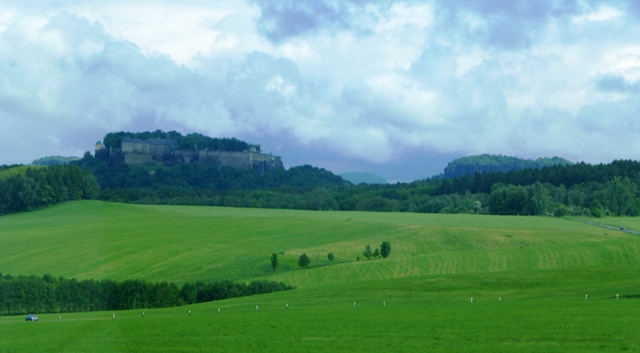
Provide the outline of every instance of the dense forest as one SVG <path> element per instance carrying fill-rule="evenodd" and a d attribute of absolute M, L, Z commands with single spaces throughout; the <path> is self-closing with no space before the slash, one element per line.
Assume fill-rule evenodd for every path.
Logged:
<path fill-rule="evenodd" d="M 127 280 L 120 282 L 109 280 L 87 280 L 79 281 L 74 278 L 55 277 L 45 273 L 44 277 L 30 276 L 13 276 L 0 274 L 0 315 L 13 315 L 31 313 L 59 313 L 116 310 L 125 310 L 170 307 L 268 293 L 294 289 L 281 282 L 265 281 L 254 281 L 248 284 L 228 281 L 186 283 L 180 287 L 173 283 L 161 282 L 148 282 L 141 280 Z"/>
<path fill-rule="evenodd" d="M 177 165 L 170 168 L 158 169 L 153 175 L 141 168 L 129 169 L 124 163 L 111 169 L 104 166 L 93 169 L 103 189 L 100 198 L 107 201 L 159 204 L 177 204 L 321 210 L 348 210 L 394 212 L 519 214 L 564 216 L 569 215 L 591 216 L 612 215 L 636 215 L 640 213 L 640 163 L 635 161 L 615 161 L 609 164 L 591 165 L 583 163 L 573 164 L 559 163 L 545 167 L 489 173 L 478 173 L 450 178 L 437 177 L 406 183 L 374 185 L 353 185 L 323 169 L 305 166 L 263 173 L 225 168 L 210 168 L 196 164 Z M 96 162 L 89 155 L 76 163 L 84 169 Z"/>
<path fill-rule="evenodd" d="M 582 163 L 572 164 L 560 158 L 540 159 L 528 162 L 515 158 L 485 155 L 459 159 L 449 165 L 448 177 L 438 176 L 409 183 L 354 185 L 326 170 L 308 165 L 264 172 L 252 170 L 210 166 L 194 162 L 163 166 L 130 167 L 124 163 L 95 158 L 87 152 L 84 157 L 65 166 L 54 165 L 49 167 L 0 166 L 0 215 L 37 209 L 69 200 L 90 199 L 134 203 L 324 210 L 441 213 L 468 213 L 514 215 L 584 216 L 621 215 L 640 215 L 640 162 L 623 160 L 597 165 Z M 106 134 L 105 142 L 112 145 L 124 136 L 140 138 L 153 138 L 161 135 L 179 139 L 182 135 L 175 132 L 156 132 L 139 135 L 127 133 Z M 197 134 L 190 134 L 183 138 L 196 148 L 206 146 L 204 142 L 194 143 L 189 137 L 211 141 L 238 141 L 234 139 L 213 139 Z M 503 163 L 512 169 L 506 172 L 477 172 L 487 165 L 493 165 L 497 162 Z M 459 170 L 475 169 L 475 174 L 450 177 L 453 165 L 469 166 Z"/>
<path fill-rule="evenodd" d="M 97 198 L 101 191 L 100 187 L 91 171 L 84 170 L 74 165 L 54 165 L 47 167 L 0 166 L 0 215 L 29 211 L 72 200 L 91 199 Z"/>
<path fill-rule="evenodd" d="M 621 215 L 640 215 L 640 162 L 622 160 L 600 165 L 557 163 L 546 167 L 488 173 L 478 173 L 449 178 L 436 177 L 407 183 L 388 184 L 354 185 L 324 169 L 308 166 L 302 166 L 265 172 L 202 165 L 198 163 L 186 163 L 169 166 L 137 167 L 131 168 L 123 163 L 110 164 L 87 153 L 84 157 L 65 166 L 36 167 L 14 166 L 0 166 L 0 214 L 27 211 L 70 200 L 97 198 L 101 200 L 132 203 L 194 205 L 317 210 L 348 210 L 389 212 L 468 213 L 514 215 L 584 216 Z"/>

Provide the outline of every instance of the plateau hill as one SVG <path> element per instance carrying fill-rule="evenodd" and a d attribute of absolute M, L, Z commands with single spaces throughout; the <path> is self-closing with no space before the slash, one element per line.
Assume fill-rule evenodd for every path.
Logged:
<path fill-rule="evenodd" d="M 535 160 L 523 159 L 507 156 L 483 154 L 484 155 L 469 156 L 456 159 L 450 162 L 444 169 L 444 178 L 451 178 L 468 175 L 473 175 L 476 173 L 493 173 L 498 172 L 502 173 L 514 170 L 535 169 L 539 169 L 550 166 L 559 165 L 568 165 L 573 164 L 569 161 L 560 157 L 546 158 L 539 158 Z"/>

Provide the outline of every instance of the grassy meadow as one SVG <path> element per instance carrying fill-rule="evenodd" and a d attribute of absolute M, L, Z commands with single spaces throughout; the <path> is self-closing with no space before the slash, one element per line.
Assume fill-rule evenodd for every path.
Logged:
<path fill-rule="evenodd" d="M 229 279 L 242 282 L 257 279 L 277 280 L 296 286 L 297 290 L 180 307 L 139 311 L 117 312 L 115 321 L 109 312 L 66 314 L 42 314 L 38 323 L 25 323 L 23 317 L 0 317 L 0 353 L 21 351 L 26 344 L 41 352 L 211 352 L 361 352 L 375 350 L 387 352 L 615 352 L 640 350 L 639 293 L 640 237 L 562 219 L 535 217 L 301 211 L 196 207 L 128 205 L 87 201 L 62 204 L 42 211 L 0 217 L 0 274 L 51 275 L 82 279 L 139 279 L 183 283 L 187 281 Z M 384 241 L 392 243 L 391 257 L 383 260 L 365 260 L 361 253 L 366 244 L 376 248 Z M 304 252 L 312 259 L 310 269 L 297 268 L 298 256 Z M 631 225 L 640 223 L 634 218 L 610 218 L 606 223 Z M 268 261 L 272 253 L 279 253 L 280 266 L 274 274 Z M 336 260 L 328 262 L 327 253 L 333 252 Z"/>

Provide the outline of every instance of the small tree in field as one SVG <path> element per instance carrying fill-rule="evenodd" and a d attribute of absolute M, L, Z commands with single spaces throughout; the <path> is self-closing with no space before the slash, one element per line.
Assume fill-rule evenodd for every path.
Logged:
<path fill-rule="evenodd" d="M 368 259 L 370 259 L 372 256 L 373 255 L 371 247 L 369 244 L 367 244 L 363 252 L 363 256 Z"/>
<path fill-rule="evenodd" d="M 306 253 L 303 253 L 299 258 L 299 259 L 298 263 L 299 267 L 303 268 L 307 267 L 310 263 L 310 260 Z"/>
<path fill-rule="evenodd" d="M 327 255 L 329 261 L 332 262 L 334 259 L 334 254 L 331 252 L 330 251 Z"/>
<path fill-rule="evenodd" d="M 277 253 L 273 253 L 271 259 L 271 264 L 273 271 L 274 272 L 275 272 L 279 265 L 278 255 Z"/>
<path fill-rule="evenodd" d="M 389 255 L 391 250 L 391 246 L 390 243 L 385 241 L 385 242 L 382 243 L 380 249 L 380 254 L 382 257 L 383 258 L 387 258 Z"/>
<path fill-rule="evenodd" d="M 372 256 L 374 258 L 379 258 L 380 256 L 380 252 L 378 248 L 376 248 L 373 253 Z"/>

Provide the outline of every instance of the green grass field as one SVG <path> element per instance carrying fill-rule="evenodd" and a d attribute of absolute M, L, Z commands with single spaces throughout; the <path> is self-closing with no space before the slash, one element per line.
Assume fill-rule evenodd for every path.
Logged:
<path fill-rule="evenodd" d="M 376 350 L 391 352 L 611 352 L 640 351 L 640 300 L 623 297 L 640 294 L 640 237 L 562 219 L 531 217 L 334 212 L 128 205 L 84 201 L 68 203 L 37 212 L 0 217 L 0 274 L 42 275 L 46 273 L 78 279 L 136 279 L 177 282 L 225 279 L 244 282 L 256 279 L 276 280 L 297 286 L 297 290 L 182 307 L 148 310 L 143 318 L 140 311 L 118 312 L 115 321 L 108 312 L 69 314 L 42 314 L 38 323 L 25 323 L 23 317 L 0 317 L 0 353 L 22 351 L 26 344 L 41 352 L 211 352 L 362 352 Z M 365 245 L 379 246 L 385 240 L 392 244 L 391 257 L 383 260 L 364 260 L 361 253 Z M 311 259 L 311 269 L 297 269 L 297 259 L 304 251 Z M 272 274 L 269 259 L 273 252 L 281 253 L 279 270 Z M 635 218 L 613 219 L 607 223 L 640 224 Z M 327 260 L 327 252 L 336 254 L 332 264 Z"/>

